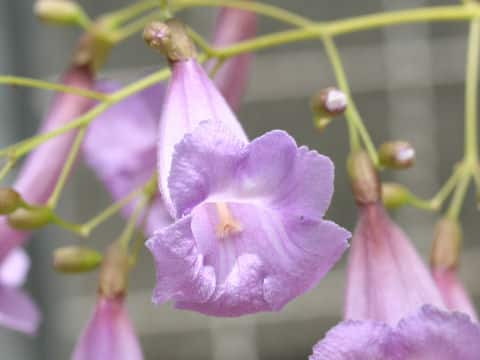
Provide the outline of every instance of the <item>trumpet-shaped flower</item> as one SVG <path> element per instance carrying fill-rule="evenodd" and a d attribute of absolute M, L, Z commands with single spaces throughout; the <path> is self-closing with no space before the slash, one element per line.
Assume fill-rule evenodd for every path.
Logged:
<path fill-rule="evenodd" d="M 125 360 L 139 360 L 143 359 L 141 348 L 125 309 L 124 304 L 123 297 L 112 298 L 104 297 L 99 297 L 94 313 L 77 344 L 72 356 L 72 360 L 102 360 L 106 359 Z"/>
<path fill-rule="evenodd" d="M 18 191 L 27 202 L 35 204 L 44 204 L 51 194 L 62 170 L 75 136 L 76 132 L 72 131 L 52 139 L 38 147 L 27 159 L 13 187 Z M 40 130 L 42 132 L 48 132 L 62 126 L 79 116 L 91 106 L 92 100 L 80 96 L 64 93 L 55 96 L 49 112 Z M 29 238 L 29 233 L 13 229 L 9 226 L 5 217 L 0 217 L 0 261 L 13 249 L 22 244 Z M 92 87 L 92 74 L 86 66 L 72 66 L 65 74 L 61 82 L 66 85 L 88 89 Z"/>
<path fill-rule="evenodd" d="M 33 334 L 37 330 L 40 318 L 39 312 L 36 306 L 26 294 L 18 288 L 23 285 L 30 265 L 29 257 L 22 249 L 18 248 L 11 251 L 8 256 L 4 259 L 0 265 L 0 324 L 6 327 L 29 334 Z"/>
<path fill-rule="evenodd" d="M 172 78 L 167 91 L 159 132 L 158 152 L 159 186 L 168 210 L 177 222 L 156 232 L 146 243 L 157 263 L 157 283 L 153 298 L 158 304 L 172 299 L 177 307 L 194 310 L 211 315 L 234 316 L 261 311 L 279 310 L 289 301 L 313 287 L 337 261 L 347 247 L 348 232 L 335 224 L 322 219 L 330 202 L 333 191 L 333 164 L 328 158 L 304 147 L 299 148 L 291 137 L 283 131 L 272 131 L 250 142 L 232 111 L 204 71 L 192 57 L 172 62 Z"/>

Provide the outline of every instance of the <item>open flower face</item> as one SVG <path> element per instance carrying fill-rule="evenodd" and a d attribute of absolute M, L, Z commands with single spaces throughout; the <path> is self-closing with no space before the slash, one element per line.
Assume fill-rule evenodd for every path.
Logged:
<path fill-rule="evenodd" d="M 174 224 L 155 233 L 147 243 L 157 263 L 157 286 L 154 292 L 154 301 L 159 304 L 172 299 L 178 307 L 196 310 L 208 314 L 224 316 L 234 316 L 261 311 L 279 310 L 289 301 L 312 287 L 336 262 L 347 247 L 348 232 L 334 223 L 322 220 L 333 193 L 333 165 L 329 159 L 304 147 L 298 148 L 294 140 L 284 131 L 272 131 L 249 143 L 238 121 L 205 73 L 193 59 L 173 64 L 173 76 L 167 94 L 159 135 L 159 171 L 161 191 L 173 216 L 178 219 Z"/>

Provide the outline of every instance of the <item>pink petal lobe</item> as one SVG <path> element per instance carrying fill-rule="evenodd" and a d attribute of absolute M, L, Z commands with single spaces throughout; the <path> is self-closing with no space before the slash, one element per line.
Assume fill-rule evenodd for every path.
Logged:
<path fill-rule="evenodd" d="M 32 301 L 29 296 L 22 291 L 14 287 L 10 287 L 0 286 L 0 325 L 28 334 L 33 335 L 37 330 L 41 317 L 37 306 Z"/>
<path fill-rule="evenodd" d="M 21 286 L 25 281 L 30 265 L 30 260 L 24 249 L 20 248 L 16 248 L 9 252 L 7 256 L 0 264 L 0 283 L 2 286 L 17 287 Z"/>

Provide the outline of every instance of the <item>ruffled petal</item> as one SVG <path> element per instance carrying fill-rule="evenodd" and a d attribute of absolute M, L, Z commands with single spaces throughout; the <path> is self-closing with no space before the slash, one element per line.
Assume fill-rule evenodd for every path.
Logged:
<path fill-rule="evenodd" d="M 0 325 L 22 332 L 29 334 L 34 334 L 38 328 L 40 320 L 40 313 L 36 305 L 32 301 L 29 296 L 22 291 L 12 287 L 0 286 Z"/>
<path fill-rule="evenodd" d="M 185 226 L 178 234 L 189 237 L 188 240 L 178 238 L 171 232 L 149 242 L 157 245 L 153 252 L 157 263 L 159 279 L 169 279 L 168 288 L 177 283 L 175 293 L 164 287 L 155 291 L 157 297 L 163 295 L 176 301 L 177 307 L 195 310 L 207 314 L 221 316 L 236 316 L 261 311 L 280 310 L 286 303 L 314 286 L 337 261 L 348 246 L 346 240 L 350 234 L 345 230 L 330 222 L 285 217 L 272 210 L 244 203 L 226 203 L 221 206 L 226 206 L 238 228 L 224 231 L 216 204 L 212 203 L 205 203 L 192 210 L 191 231 L 188 227 L 190 220 L 181 219 L 176 227 Z M 205 271 L 214 283 L 208 283 L 208 292 L 201 285 Z M 171 259 L 178 256 L 189 261 L 171 263 Z M 171 246 L 181 247 L 181 251 L 175 250 L 175 256 L 168 252 Z M 162 257 L 158 256 L 161 242 L 162 248 Z M 202 296 L 208 293 L 209 297 Z"/>
<path fill-rule="evenodd" d="M 22 285 L 25 281 L 30 265 L 30 260 L 28 256 L 23 248 L 16 248 L 10 252 L 7 256 L 0 264 L 0 282 L 1 286 L 18 287 Z"/>
<path fill-rule="evenodd" d="M 405 359 L 440 360 L 478 360 L 480 357 L 480 327 L 471 321 L 468 316 L 460 313 L 451 313 L 440 310 L 428 305 L 424 305 L 415 315 L 408 317 L 400 322 L 396 330 L 396 337 L 400 338 L 407 350 L 409 356 Z"/>
<path fill-rule="evenodd" d="M 163 95 L 163 85 L 157 84 L 146 89 L 132 96 L 113 106 L 99 117 L 91 124 L 83 145 L 84 156 L 87 163 L 97 174 L 112 195 L 115 200 L 119 200 L 147 182 L 152 176 L 156 170 L 156 134 Z M 155 211 L 150 213 L 147 223 L 147 232 L 152 233 L 153 229 L 162 227 L 171 222 L 166 215 L 161 198 L 158 196 L 153 205 Z M 106 93 L 110 93 L 120 88 L 119 84 L 110 81 L 97 83 L 97 89 Z M 126 216 L 130 216 L 137 202 L 133 201 L 122 210 Z"/>
<path fill-rule="evenodd" d="M 180 142 L 187 133 L 191 132 L 203 121 L 221 122 L 231 133 L 241 141 L 247 142 L 247 137 L 241 125 L 202 67 L 194 59 L 190 60 L 175 62 L 172 71 L 172 78 L 168 87 L 159 129 L 158 146 L 158 165 L 160 189 L 171 215 L 175 216 L 179 209 L 174 209 L 169 191 L 169 177 L 175 145 Z"/>
<path fill-rule="evenodd" d="M 192 301 L 204 302 L 208 300 L 212 294 L 215 288 L 215 274 L 212 269 L 203 265 L 203 257 L 199 252 L 191 231 L 191 215 L 183 218 L 171 225 L 155 233 L 145 244 L 149 249 L 154 257 L 157 270 L 157 281 L 153 296 L 153 301 L 158 304 L 164 303 L 169 300 L 182 300 L 189 299 Z"/>
<path fill-rule="evenodd" d="M 107 359 L 124 360 L 139 360 L 143 359 L 141 348 L 129 318 L 123 305 L 123 301 L 119 299 L 99 299 L 94 313 L 77 344 L 72 356 L 72 360 L 103 360 Z"/>
<path fill-rule="evenodd" d="M 405 351 L 400 341 L 393 336 L 393 331 L 389 326 L 383 323 L 371 321 L 346 321 L 337 325 L 326 334 L 325 338 L 315 345 L 313 349 L 313 353 L 308 360 L 406 360 L 411 358 L 405 357 Z"/>
<path fill-rule="evenodd" d="M 349 261 L 347 287 L 345 302 L 345 318 L 358 320 L 369 319 L 383 321 L 394 326 L 400 319 L 425 304 L 431 304 L 441 308 L 445 308 L 442 298 L 435 285 L 428 270 L 407 237 L 399 227 L 390 220 L 382 205 L 378 204 L 366 205 L 360 209 L 360 218 L 352 240 L 352 248 Z"/>

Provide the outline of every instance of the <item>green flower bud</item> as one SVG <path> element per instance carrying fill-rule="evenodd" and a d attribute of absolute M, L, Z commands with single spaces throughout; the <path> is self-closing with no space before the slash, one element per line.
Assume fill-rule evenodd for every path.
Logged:
<path fill-rule="evenodd" d="M 53 256 L 53 266 L 55 270 L 65 273 L 81 273 L 90 271 L 96 269 L 102 261 L 102 256 L 98 251 L 86 247 L 74 246 L 68 246 L 66 247 L 62 247 L 55 250 Z"/>
<path fill-rule="evenodd" d="M 355 199 L 358 204 L 363 205 L 374 203 L 380 200 L 381 196 L 381 186 L 377 170 L 376 169 L 368 154 L 364 151 L 357 151 L 349 155 L 347 164 L 347 168 L 350 178 L 353 192 Z"/>
<path fill-rule="evenodd" d="M 34 6 L 34 12 L 37 17 L 41 20 L 49 23 L 62 25 L 65 24 L 76 24 L 81 17 L 83 17 L 83 10 L 78 4 L 73 1 L 69 0 L 37 0 Z"/>
<path fill-rule="evenodd" d="M 130 265 L 130 259 L 125 248 L 120 245 L 118 241 L 109 246 L 102 262 L 99 281 L 99 294 L 104 297 L 113 298 L 124 295 L 127 291 L 128 279 L 128 272 Z"/>
<path fill-rule="evenodd" d="M 380 164 L 385 167 L 395 169 L 403 169 L 411 167 L 415 161 L 415 150 L 408 142 L 402 141 L 391 141 L 381 145 L 379 151 L 379 156 Z"/>
<path fill-rule="evenodd" d="M 432 267 L 437 268 L 442 268 L 446 269 L 455 268 L 458 264 L 460 255 L 462 240 L 462 231 L 461 224 L 456 220 L 446 218 L 442 218 L 437 224 L 435 228 L 435 232 L 431 254 L 431 259 L 430 259 Z"/>
<path fill-rule="evenodd" d="M 8 216 L 8 222 L 10 226 L 16 229 L 23 230 L 33 230 L 41 228 L 48 224 L 52 221 L 53 217 L 53 213 L 51 209 L 46 207 L 32 208 L 34 209 L 19 208 Z"/>
<path fill-rule="evenodd" d="M 11 188 L 2 188 L 0 191 L 0 215 L 5 215 L 11 213 L 21 206 L 22 202 L 22 198 L 18 192 Z"/>
<path fill-rule="evenodd" d="M 410 200 L 411 196 L 411 192 L 404 186 L 397 183 L 389 182 L 385 182 L 387 183 L 382 183 L 382 199 L 385 206 L 390 209 L 396 209 L 408 204 Z"/>

